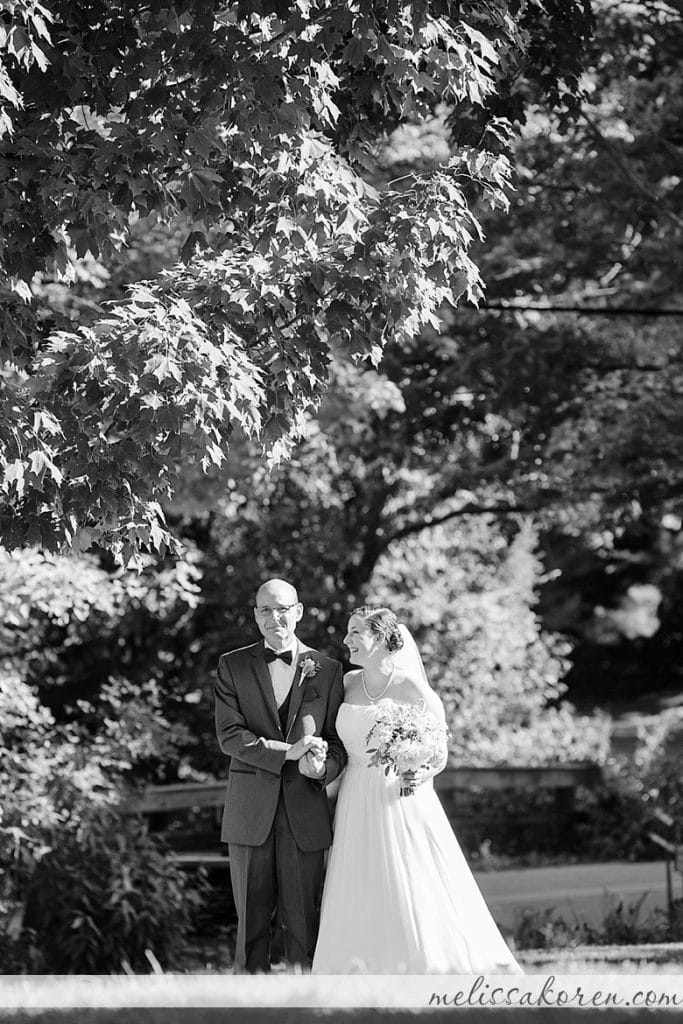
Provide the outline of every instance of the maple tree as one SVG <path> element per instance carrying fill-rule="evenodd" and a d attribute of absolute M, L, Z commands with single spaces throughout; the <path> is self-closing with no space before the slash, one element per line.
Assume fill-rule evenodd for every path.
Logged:
<path fill-rule="evenodd" d="M 585 4 L 485 3 L 305 0 L 215 3 L 72 3 L 3 2 L 0 170 L 2 217 L 0 316 L 3 328 L 2 508 L 0 528 L 5 544 L 81 550 L 96 542 L 125 558 L 173 543 L 161 506 L 172 495 L 180 466 L 195 461 L 205 467 L 222 463 L 235 429 L 258 439 L 273 459 L 287 452 L 307 410 L 315 408 L 327 379 L 330 349 L 378 361 L 388 340 L 401 344 L 437 322 L 443 304 L 482 297 L 480 274 L 469 253 L 481 200 L 506 205 L 508 126 L 491 101 L 498 95 L 520 105 L 512 87 L 536 42 L 532 27 L 550 22 L 576 45 L 563 49 L 539 87 L 557 91 L 558 104 L 573 92 L 576 55 L 590 19 Z M 38 296 L 41 278 L 78 279 L 80 259 L 115 260 L 136 221 L 148 225 L 183 217 L 188 229 L 177 263 L 157 279 L 132 285 L 129 296 L 82 323 L 64 322 Z M 381 147 L 396 126 L 423 121 L 440 103 L 451 109 L 460 139 L 449 160 L 405 182 L 369 183 Z"/>
<path fill-rule="evenodd" d="M 377 369 L 334 361 L 331 390 L 289 463 L 268 475 L 253 448 L 237 447 L 215 489 L 188 477 L 177 512 L 208 552 L 205 596 L 214 612 L 206 617 L 221 642 L 237 644 L 249 625 L 249 581 L 276 570 L 306 581 L 307 602 L 317 608 L 321 638 L 330 622 L 340 630 L 347 608 L 372 592 L 375 567 L 396 542 L 480 515 L 494 516 L 513 537 L 518 515 L 536 517 L 549 571 L 541 600 L 550 628 L 568 632 L 577 644 L 585 692 L 592 700 L 597 660 L 605 687 L 652 689 L 650 666 L 656 658 L 662 682 L 674 686 L 680 649 L 681 435 L 680 315 L 644 316 L 649 307 L 674 314 L 680 307 L 680 152 L 680 16 L 674 4 L 597 4 L 596 37 L 585 53 L 587 95 L 572 121 L 539 102 L 527 109 L 527 122 L 513 150 L 517 189 L 509 212 L 483 211 L 486 240 L 472 248 L 487 284 L 487 300 L 481 309 L 443 310 L 441 333 L 427 326 L 416 339 L 388 346 Z M 410 175 L 443 160 L 450 142 L 447 126 L 437 118 L 396 134 L 384 155 L 384 176 Z M 661 598 L 658 635 L 612 632 L 608 650 L 591 639 L 615 618 L 633 585 L 656 585 Z"/>

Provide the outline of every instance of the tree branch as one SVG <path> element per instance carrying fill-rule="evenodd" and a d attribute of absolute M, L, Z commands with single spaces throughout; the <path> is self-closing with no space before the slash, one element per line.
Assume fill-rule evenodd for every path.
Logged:
<path fill-rule="evenodd" d="M 662 372 L 671 369 L 671 363 L 651 364 L 641 364 L 636 362 L 630 363 L 615 362 L 593 363 L 588 362 L 578 367 L 581 368 L 603 374 L 619 371 L 632 372 Z"/>
<path fill-rule="evenodd" d="M 430 528 L 440 525 L 453 519 L 473 515 L 483 515 L 490 514 L 502 516 L 521 514 L 530 514 L 548 508 L 553 502 L 524 505 L 505 503 L 496 503 L 488 505 L 482 505 L 471 503 L 438 516 L 429 515 L 420 520 L 414 521 L 395 531 L 386 538 L 386 547 L 396 541 Z"/>
<path fill-rule="evenodd" d="M 405 525 L 385 537 L 385 549 L 393 542 L 437 526 L 457 518 L 479 515 L 495 515 L 503 517 L 511 515 L 525 515 L 543 511 L 559 503 L 567 505 L 567 494 L 559 491 L 547 493 L 547 500 L 523 504 L 516 504 L 505 502 L 482 504 L 472 502 L 438 516 L 428 515 Z M 683 494 L 683 480 L 676 480 L 661 491 L 660 498 L 673 498 Z M 608 490 L 600 491 L 595 488 L 583 495 L 574 493 L 571 498 L 572 503 L 593 498 L 604 497 Z M 648 481 L 635 485 L 632 490 L 643 490 Z"/>
<path fill-rule="evenodd" d="M 588 306 L 568 305 L 525 304 L 525 305 L 501 302 L 483 304 L 479 307 L 480 311 L 484 310 L 497 312 L 536 311 L 552 313 L 570 313 L 582 315 L 596 315 L 610 317 L 628 316 L 659 317 L 683 317 L 683 308 L 668 309 Z"/>
<path fill-rule="evenodd" d="M 382 515 L 387 501 L 397 490 L 399 483 L 397 479 L 379 488 L 368 502 L 364 511 L 362 526 L 356 519 L 352 522 L 347 518 L 345 531 L 348 539 L 349 551 L 353 546 L 354 541 L 361 535 L 361 556 L 359 560 L 348 563 L 343 574 L 345 589 L 356 594 L 371 577 L 378 559 L 386 549 L 385 537 L 381 534 L 381 525 Z M 350 511 L 350 502 L 346 512 Z"/>
<path fill-rule="evenodd" d="M 516 187 L 525 189 L 539 188 L 551 191 L 557 191 L 582 196 L 586 195 L 597 196 L 604 196 L 604 190 L 599 189 L 594 186 L 588 185 L 577 185 L 571 184 L 565 185 L 549 182 L 542 179 L 536 179 L 532 180 L 521 180 Z"/>
<path fill-rule="evenodd" d="M 611 141 L 605 137 L 596 122 L 588 114 L 582 107 L 581 115 L 589 126 L 594 137 L 600 144 L 621 172 L 639 192 L 650 200 L 662 204 L 662 214 L 675 223 L 679 228 L 683 229 L 683 219 L 671 210 L 666 208 L 663 203 L 663 196 L 649 188 L 646 183 L 639 178 L 623 159 L 620 153 Z"/>

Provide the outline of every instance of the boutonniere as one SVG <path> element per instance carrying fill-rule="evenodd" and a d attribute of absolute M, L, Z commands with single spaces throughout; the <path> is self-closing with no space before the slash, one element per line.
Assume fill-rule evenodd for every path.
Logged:
<path fill-rule="evenodd" d="M 302 685 L 303 681 L 307 678 L 315 676 L 318 672 L 321 665 L 310 657 L 306 657 L 300 664 L 300 676 L 298 682 L 298 686 Z"/>

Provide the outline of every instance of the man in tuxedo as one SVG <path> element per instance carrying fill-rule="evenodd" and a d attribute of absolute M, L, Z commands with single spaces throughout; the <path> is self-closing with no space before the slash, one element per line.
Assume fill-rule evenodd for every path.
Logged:
<path fill-rule="evenodd" d="M 238 919 L 235 972 L 270 971 L 271 926 L 277 910 L 283 927 L 286 957 L 290 962 L 310 966 L 317 936 L 325 852 L 332 840 L 330 813 L 325 787 L 341 773 L 347 757 L 335 729 L 336 714 L 343 699 L 342 664 L 306 647 L 294 633 L 304 611 L 295 588 L 282 579 L 271 579 L 258 589 L 254 612 L 262 640 L 219 657 L 218 680 L 215 689 L 217 735 L 222 752 L 231 757 L 221 835 L 229 845 L 230 872 Z"/>

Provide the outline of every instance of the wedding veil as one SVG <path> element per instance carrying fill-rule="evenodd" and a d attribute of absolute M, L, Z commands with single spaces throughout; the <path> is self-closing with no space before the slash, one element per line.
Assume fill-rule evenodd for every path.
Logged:
<path fill-rule="evenodd" d="M 405 624 L 399 623 L 399 630 L 403 640 L 403 646 L 397 651 L 392 654 L 393 663 L 396 668 L 405 673 L 418 687 L 425 697 L 433 691 L 429 684 L 422 659 L 412 634 Z"/>

